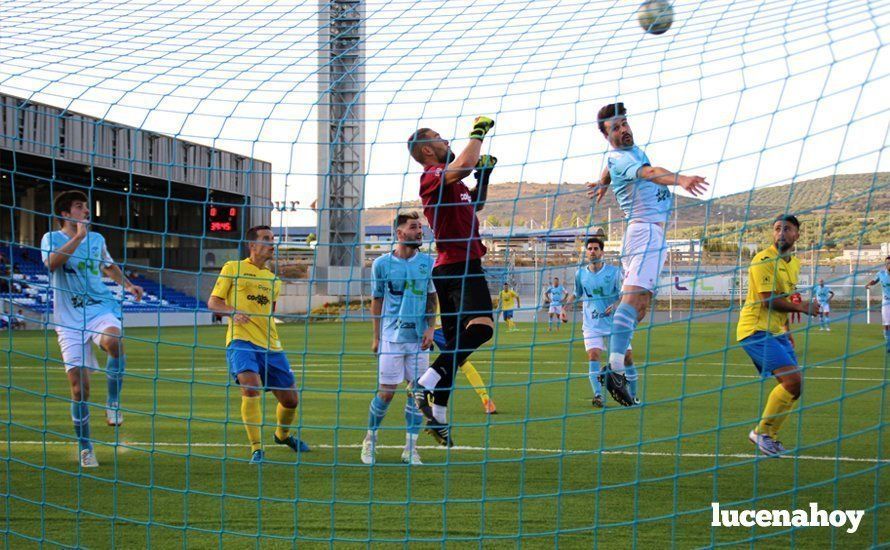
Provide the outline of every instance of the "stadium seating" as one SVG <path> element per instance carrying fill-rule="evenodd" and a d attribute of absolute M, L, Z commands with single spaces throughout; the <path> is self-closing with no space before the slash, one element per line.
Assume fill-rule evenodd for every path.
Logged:
<path fill-rule="evenodd" d="M 40 260 L 38 251 L 26 247 L 14 246 L 10 247 L 4 243 L 1 249 L 5 255 L 11 259 L 10 266 L 11 275 L 3 274 L 9 283 L 9 291 L 0 293 L 0 299 L 12 300 L 16 304 L 40 313 L 51 312 L 53 307 L 52 291 L 47 270 Z M 126 294 L 122 307 L 124 313 L 144 313 L 193 311 L 197 309 L 205 309 L 207 304 L 170 287 L 161 285 L 150 279 L 137 275 L 130 279 L 144 289 L 145 293 L 141 302 L 135 302 L 132 295 Z M 103 282 L 110 288 L 113 294 L 120 294 L 123 289 L 109 278 L 103 278 Z"/>

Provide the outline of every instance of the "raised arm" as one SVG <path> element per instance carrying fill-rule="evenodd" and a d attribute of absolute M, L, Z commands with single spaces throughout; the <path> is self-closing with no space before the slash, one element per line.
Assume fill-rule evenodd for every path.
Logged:
<path fill-rule="evenodd" d="M 604 168 L 598 181 L 589 183 L 586 185 L 588 189 L 586 194 L 590 198 L 595 198 L 598 205 L 601 202 L 602 198 L 607 194 L 608 187 L 611 183 L 611 175 L 608 167 Z"/>
<path fill-rule="evenodd" d="M 49 271 L 53 272 L 60 267 L 67 261 L 69 257 L 73 255 L 78 247 L 88 234 L 87 225 L 83 223 L 76 224 L 77 230 L 75 236 L 67 241 L 65 244 L 58 249 L 49 251 L 44 263 Z M 51 238 L 50 240 L 47 245 L 51 244 Z"/>
<path fill-rule="evenodd" d="M 676 185 L 691 193 L 694 197 L 701 195 L 706 191 L 708 184 L 703 177 L 697 176 L 685 176 L 671 172 L 661 167 L 647 165 L 643 165 L 639 170 L 637 174 L 639 178 L 645 179 L 654 183 L 666 186 Z"/>
<path fill-rule="evenodd" d="M 444 175 L 444 183 L 447 184 L 455 183 L 462 180 L 471 174 L 479 161 L 481 151 L 482 141 L 495 124 L 491 118 L 480 116 L 475 119 L 473 129 L 470 134 L 470 142 L 463 150 L 446 168 Z"/>

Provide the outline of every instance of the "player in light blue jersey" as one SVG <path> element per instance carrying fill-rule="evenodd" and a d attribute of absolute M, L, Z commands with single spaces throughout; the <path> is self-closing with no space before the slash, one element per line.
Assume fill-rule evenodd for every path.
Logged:
<path fill-rule="evenodd" d="M 652 165 L 643 151 L 634 145 L 633 134 L 626 118 L 626 110 L 623 103 L 605 105 L 598 113 L 598 126 L 612 148 L 608 156 L 608 166 L 591 192 L 601 199 L 606 186 L 610 184 L 626 217 L 627 225 L 622 248 L 622 265 L 625 276 L 621 302 L 613 314 L 613 335 L 611 339 L 609 364 L 616 376 L 606 379 L 622 381 L 625 369 L 624 357 L 638 322 L 644 318 L 655 291 L 659 274 L 665 261 L 665 227 L 671 207 L 671 193 L 668 187 L 676 184 L 695 196 L 703 194 L 708 185 L 702 177 L 680 175 Z"/>
<path fill-rule="evenodd" d="M 890 355 L 890 256 L 885 257 L 885 265 L 884 269 L 878 271 L 873 279 L 864 286 L 867 289 L 876 284 L 880 284 L 882 291 L 882 322 L 886 344 L 886 352 Z"/>
<path fill-rule="evenodd" d="M 54 202 L 54 210 L 62 230 L 46 233 L 41 240 L 42 259 L 50 273 L 54 299 L 53 319 L 71 391 L 71 414 L 80 449 L 81 467 L 98 467 L 90 436 L 89 413 L 89 369 L 98 369 L 98 363 L 91 343 L 96 344 L 107 353 L 106 374 L 108 390 L 106 412 L 106 423 L 116 426 L 124 422 L 120 408 L 120 394 L 125 366 L 125 358 L 121 334 L 120 308 L 117 300 L 102 280 L 103 274 L 118 283 L 138 301 L 142 299 L 143 289 L 127 280 L 108 252 L 104 238 L 98 233 L 90 231 L 90 211 L 87 196 L 78 191 L 68 191 L 59 195 Z"/>
<path fill-rule="evenodd" d="M 553 331 L 553 325 L 558 333 L 562 319 L 564 302 L 568 297 L 568 292 L 560 283 L 558 278 L 554 278 L 552 284 L 545 292 L 546 300 L 549 304 L 548 312 L 549 316 L 548 323 L 548 332 Z"/>
<path fill-rule="evenodd" d="M 830 331 L 829 321 L 830 313 L 830 302 L 833 298 L 835 294 L 829 287 L 825 285 L 824 279 L 820 278 L 818 283 L 813 289 L 813 298 L 819 305 L 820 332 L 822 330 Z"/>
<path fill-rule="evenodd" d="M 589 361 L 589 379 L 594 395 L 592 403 L 594 407 L 600 408 L 604 406 L 604 400 L 602 392 L 601 353 L 606 349 L 605 342 L 612 332 L 612 313 L 619 302 L 623 276 L 618 267 L 604 263 L 604 241 L 598 237 L 587 238 L 585 246 L 588 264 L 578 269 L 575 278 L 574 299 L 582 301 L 582 332 Z M 637 373 L 633 363 L 631 347 L 629 345 L 625 355 L 626 376 L 631 399 L 637 399 Z"/>
<path fill-rule="evenodd" d="M 404 381 L 410 384 L 429 367 L 429 351 L 433 344 L 437 299 L 432 280 L 433 258 L 418 251 L 423 239 L 423 230 L 419 212 L 397 214 L 394 224 L 397 240 L 393 251 L 376 259 L 372 268 L 373 284 L 371 312 L 373 317 L 373 332 L 372 351 L 378 354 L 378 390 L 369 407 L 368 431 L 362 446 L 361 459 L 364 464 L 374 464 L 376 457 L 377 432 L 392 400 L 398 385 Z M 407 427 L 406 443 L 401 459 L 406 464 L 422 464 L 416 445 L 423 417 L 410 393 L 404 409 Z"/>

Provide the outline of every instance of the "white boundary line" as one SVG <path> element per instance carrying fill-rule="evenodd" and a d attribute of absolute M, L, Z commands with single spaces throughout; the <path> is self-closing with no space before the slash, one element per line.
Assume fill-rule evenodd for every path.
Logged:
<path fill-rule="evenodd" d="M 573 455 L 586 454 L 598 454 L 628 456 L 699 458 L 738 458 L 742 459 L 771 458 L 748 453 L 679 453 L 651 451 L 613 450 L 598 450 L 529 448 L 455 446 L 449 451 L 508 452 L 525 454 L 532 453 Z M 123 441 L 118 444 L 130 447 L 143 447 L 147 451 L 153 447 L 246 448 L 245 443 L 219 443 L 129 442 Z M 890 459 L 884 459 L 838 456 L 798 455 L 789 454 L 786 458 L 795 458 L 801 460 L 839 462 L 853 462 L 875 464 L 883 464 L 890 463 Z M 75 446 L 78 442 L 23 440 L 13 440 L 8 442 L 13 445 L 45 446 Z M 342 444 L 338 445 L 318 444 L 312 448 L 329 449 L 360 449 L 362 444 Z M 445 451 L 450 450 L 440 446 L 418 446 L 419 449 Z M 403 449 L 402 445 L 378 445 L 377 449 Z M 112 442 L 94 441 L 100 445 L 117 446 Z"/>
<path fill-rule="evenodd" d="M 295 377 L 372 378 L 378 377 L 375 365 L 369 363 L 367 372 L 335 369 L 317 369 L 311 368 L 294 371 Z M 760 375 L 754 374 L 743 375 L 737 374 L 725 374 L 721 372 L 710 374 L 684 372 L 680 373 L 668 373 L 646 372 L 644 365 L 641 369 L 640 376 L 679 377 L 691 377 L 755 379 L 759 379 Z M 562 378 L 587 378 L 587 373 L 580 370 L 574 373 L 550 371 L 515 371 L 493 370 L 494 374 L 499 375 L 524 376 L 552 376 Z M 228 368 L 224 365 L 217 367 L 206 367 L 182 368 L 178 367 L 153 369 L 149 368 L 130 368 L 128 372 L 162 373 L 171 372 L 217 372 L 221 374 L 228 374 Z M 838 367 L 813 367 L 809 369 L 803 368 L 806 380 L 886 382 L 887 378 L 832 377 L 808 374 L 813 370 L 825 368 L 840 368 Z M 7 369 L 22 370 L 38 370 L 45 367 L 41 365 L 27 366 L 21 365 L 0 367 L 0 371 Z M 848 370 L 885 370 L 882 368 L 858 367 L 847 367 Z M 482 374 L 488 373 L 483 369 Z M 175 379 L 164 379 L 168 381 Z M 657 367 L 667 365 L 662 364 Z"/>

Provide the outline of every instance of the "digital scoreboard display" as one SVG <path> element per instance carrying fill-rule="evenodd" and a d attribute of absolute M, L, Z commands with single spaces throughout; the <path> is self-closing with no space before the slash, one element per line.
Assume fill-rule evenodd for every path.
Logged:
<path fill-rule="evenodd" d="M 222 206 L 210 205 L 208 207 L 207 218 L 209 226 L 208 228 L 210 232 L 229 232 L 238 230 L 238 219 L 240 211 L 239 207 L 231 206 Z"/>

